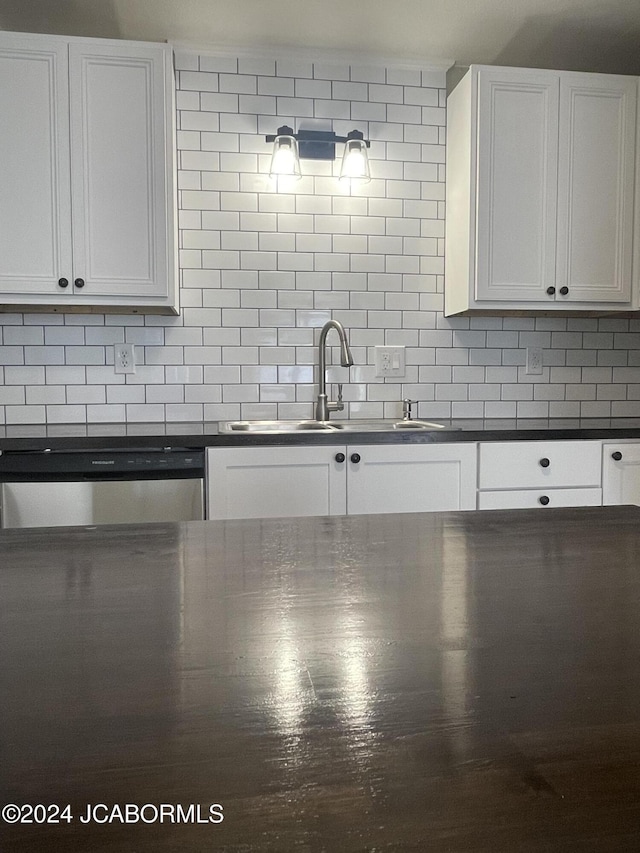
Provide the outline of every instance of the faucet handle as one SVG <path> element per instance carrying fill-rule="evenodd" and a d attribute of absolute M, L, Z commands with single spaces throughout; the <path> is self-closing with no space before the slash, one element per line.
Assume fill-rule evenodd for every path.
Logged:
<path fill-rule="evenodd" d="M 412 420 L 412 404 L 418 401 L 416 401 L 408 398 L 403 399 L 403 420 Z"/>
<path fill-rule="evenodd" d="M 338 402 L 342 402 L 343 398 L 343 383 L 338 383 L 337 386 L 337 400 Z"/>

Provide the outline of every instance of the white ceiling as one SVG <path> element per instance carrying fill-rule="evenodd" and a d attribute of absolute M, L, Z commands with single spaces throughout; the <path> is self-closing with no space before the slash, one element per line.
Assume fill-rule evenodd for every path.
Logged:
<path fill-rule="evenodd" d="M 482 63 L 640 74 L 640 0 L 441 0 L 0 0 L 0 29 L 147 40 L 187 41 L 201 47 L 208 45 L 261 49 L 279 47 L 315 48 L 426 62 L 447 59 L 463 64 Z"/>

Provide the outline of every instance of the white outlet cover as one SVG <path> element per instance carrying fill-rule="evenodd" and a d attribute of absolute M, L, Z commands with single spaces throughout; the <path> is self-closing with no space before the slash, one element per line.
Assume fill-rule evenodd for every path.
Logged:
<path fill-rule="evenodd" d="M 543 356 L 541 347 L 528 347 L 526 351 L 526 374 L 533 375 L 540 375 L 543 371 L 543 364 L 542 362 Z"/>
<path fill-rule="evenodd" d="M 135 374 L 135 353 L 134 344 L 122 343 L 114 345 L 114 369 L 115 373 L 124 374 Z"/>
<path fill-rule="evenodd" d="M 376 377 L 380 378 L 389 377 L 395 377 L 400 378 L 404 377 L 406 372 L 405 363 L 405 346 L 375 346 L 375 359 Z"/>

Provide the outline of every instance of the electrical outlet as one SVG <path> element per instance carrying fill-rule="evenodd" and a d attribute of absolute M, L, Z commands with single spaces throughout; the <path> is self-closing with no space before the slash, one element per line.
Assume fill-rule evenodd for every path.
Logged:
<path fill-rule="evenodd" d="M 396 377 L 401 378 L 405 376 L 405 346 L 375 346 L 375 357 L 376 377 Z"/>
<path fill-rule="evenodd" d="M 526 374 L 537 375 L 542 374 L 543 370 L 542 357 L 542 348 L 538 347 L 528 347 L 526 350 Z"/>
<path fill-rule="evenodd" d="M 135 374 L 135 358 L 134 345 L 128 343 L 114 344 L 114 363 L 115 373 L 124 374 Z"/>

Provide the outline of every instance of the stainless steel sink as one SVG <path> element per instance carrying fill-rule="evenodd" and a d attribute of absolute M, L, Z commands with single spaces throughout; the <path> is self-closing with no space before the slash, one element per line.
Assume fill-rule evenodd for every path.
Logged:
<path fill-rule="evenodd" d="M 420 431 L 434 431 L 447 428 L 445 425 L 437 423 L 419 420 L 409 420 L 395 421 L 383 420 L 365 421 L 354 420 L 350 421 L 338 421 L 331 423 L 331 427 L 336 430 L 356 432 Z"/>
<path fill-rule="evenodd" d="M 331 427 L 327 422 L 323 422 L 311 420 L 297 421 L 291 420 L 275 420 L 271 421 L 263 420 L 256 420 L 254 421 L 239 421 L 223 422 L 219 424 L 220 431 L 225 432 L 285 433 L 289 432 L 308 431 L 330 431 Z"/>
<path fill-rule="evenodd" d="M 331 432 L 335 431 L 360 432 L 419 431 L 435 431 L 449 428 L 442 424 L 420 420 L 406 420 L 398 421 L 381 419 L 368 421 L 364 420 L 338 421 L 333 422 L 312 420 L 274 420 L 270 421 L 262 420 L 254 420 L 221 422 L 219 426 L 220 432 L 284 433 L 295 432 Z"/>

